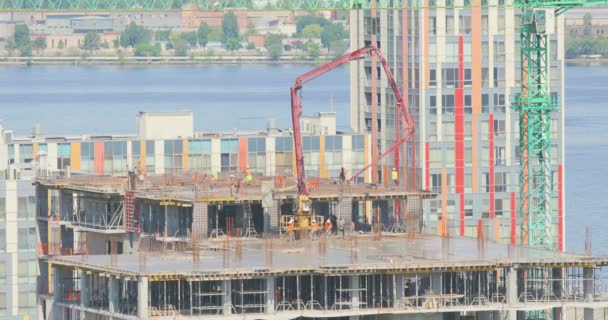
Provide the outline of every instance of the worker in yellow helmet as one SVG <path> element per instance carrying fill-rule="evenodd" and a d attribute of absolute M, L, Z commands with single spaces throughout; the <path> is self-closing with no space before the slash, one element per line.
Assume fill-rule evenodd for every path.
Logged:
<path fill-rule="evenodd" d="M 398 177 L 399 175 L 397 170 L 395 169 L 397 168 L 393 168 L 391 174 L 391 178 L 393 186 L 396 186 L 398 181 Z"/>

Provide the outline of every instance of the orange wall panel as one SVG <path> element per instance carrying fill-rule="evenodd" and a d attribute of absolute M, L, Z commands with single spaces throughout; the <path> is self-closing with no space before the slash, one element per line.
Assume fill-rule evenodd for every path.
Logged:
<path fill-rule="evenodd" d="M 94 145 L 94 155 L 95 173 L 98 174 L 102 175 L 104 172 L 104 167 L 103 169 L 104 161 L 104 143 L 102 142 L 95 142 Z"/>
<path fill-rule="evenodd" d="M 38 157 L 39 150 L 39 146 L 38 143 L 34 143 L 33 146 L 33 157 L 36 158 Z"/>
<path fill-rule="evenodd" d="M 71 150 L 70 159 L 71 167 L 73 171 L 80 171 L 81 169 L 81 143 L 72 143 L 71 146 Z"/>
<path fill-rule="evenodd" d="M 182 165 L 183 171 L 187 171 L 189 170 L 188 165 L 188 141 L 189 140 L 185 139 L 183 141 L 183 163 Z"/>
<path fill-rule="evenodd" d="M 244 172 L 245 172 L 248 165 L 248 140 L 245 136 L 244 138 L 239 138 L 238 143 L 238 153 L 239 171 Z"/>
<path fill-rule="evenodd" d="M 326 168 L 325 161 L 325 136 L 320 136 L 320 148 L 319 152 L 320 158 L 320 164 L 319 173 L 320 177 L 325 178 L 329 178 L 329 172 Z"/>

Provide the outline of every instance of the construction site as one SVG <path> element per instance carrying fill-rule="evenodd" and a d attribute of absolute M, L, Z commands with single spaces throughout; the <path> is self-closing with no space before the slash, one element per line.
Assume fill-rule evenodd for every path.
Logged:
<path fill-rule="evenodd" d="M 35 185 L 38 268 L 38 314 L 40 319 L 289 319 L 304 318 L 480 320 L 605 319 L 608 306 L 608 257 L 593 256 L 589 231 L 584 254 L 565 251 L 563 104 L 560 100 L 563 47 L 561 14 L 573 7 L 601 5 L 606 1 L 408 1 L 268 2 L 270 8 L 351 10 L 351 51 L 298 77 L 290 87 L 291 127 L 287 132 L 269 128 L 255 136 L 193 134 L 191 117 L 183 112 L 164 118 L 140 112 L 137 136 L 85 138 L 61 141 L 61 147 L 44 144 L 53 169 L 36 171 Z M 351 67 L 351 134 L 322 123 L 326 115 L 303 120 L 303 87 L 311 81 L 345 64 Z M 13 161 L 25 149 L 37 160 L 40 142 L 9 145 Z M 260 9 L 261 2 L 239 3 L 229 0 L 212 9 Z M 171 1 L 158 1 L 171 7 L 180 5 Z M 311 134 L 311 127 L 324 127 Z"/>
<path fill-rule="evenodd" d="M 53 290 L 43 296 L 46 318 L 63 319 L 136 319 L 185 317 L 194 319 L 231 318 L 277 319 L 346 317 L 462 319 L 501 319 L 531 310 L 543 310 L 557 315 L 578 309 L 592 320 L 594 312 L 608 306 L 607 280 L 601 268 L 608 267 L 608 259 L 491 242 L 480 233 L 478 239 L 420 234 L 418 219 L 420 199 L 436 196 L 428 192 L 408 190 L 402 187 L 378 187 L 321 180 L 313 185 L 308 197 L 312 202 L 310 219 L 325 221 L 334 210 L 339 219 L 358 220 L 358 202 L 370 204 L 374 213 L 372 226 L 346 227 L 344 234 L 321 234 L 314 241 L 309 234 L 309 226 L 296 221 L 295 239 L 289 239 L 287 223 L 298 216 L 294 211 L 296 180 L 256 176 L 251 183 L 234 190 L 230 177 L 182 176 L 148 178 L 76 177 L 38 180 L 38 220 L 43 254 L 40 261 L 41 279 Z M 396 222 L 384 213 L 387 201 L 407 202 L 407 221 Z M 533 273 L 543 274 L 543 279 L 529 277 Z M 404 228 L 393 231 L 395 222 Z"/>

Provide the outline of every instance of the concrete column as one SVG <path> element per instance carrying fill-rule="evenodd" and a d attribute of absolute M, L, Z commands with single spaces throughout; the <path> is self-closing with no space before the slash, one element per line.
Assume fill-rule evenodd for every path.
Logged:
<path fill-rule="evenodd" d="M 594 268 L 583 268 L 583 286 L 585 301 L 592 302 L 594 298 Z M 594 320 L 594 309 L 590 308 L 584 308 L 584 320 Z"/>
<path fill-rule="evenodd" d="M 594 277 L 594 272 L 593 268 L 584 268 L 583 271 L 583 284 L 584 296 L 586 300 L 590 301 L 593 299 L 594 289 L 593 279 Z"/>
<path fill-rule="evenodd" d="M 506 297 L 508 305 L 511 307 L 515 306 L 518 302 L 518 297 L 517 269 L 513 268 L 514 267 L 509 267 L 506 271 Z M 516 319 L 516 311 L 511 311 L 513 312 L 509 312 L 510 316 L 510 319 Z M 512 317 L 511 314 L 515 314 L 515 317 Z"/>
<path fill-rule="evenodd" d="M 552 278 L 554 279 L 552 288 L 554 293 L 556 297 L 562 297 L 563 295 L 563 281 L 562 283 L 563 275 L 563 269 L 559 268 L 554 268 L 556 269 L 552 269 Z M 554 315 L 554 319 L 557 320 L 562 320 L 563 318 L 563 307 L 555 307 L 557 308 L 553 308 Z"/>
<path fill-rule="evenodd" d="M 119 282 L 117 278 L 113 277 L 109 277 L 108 281 L 109 309 L 110 312 L 118 312 L 120 307 L 119 306 Z"/>
<path fill-rule="evenodd" d="M 230 315 L 232 312 L 232 295 L 231 297 L 232 291 L 231 280 L 223 280 L 223 292 L 224 294 L 222 300 L 223 310 L 223 314 L 226 315 Z"/>
<path fill-rule="evenodd" d="M 442 278 L 441 273 L 433 273 L 431 274 L 430 275 L 430 280 L 431 282 L 430 287 L 432 291 L 433 294 L 441 294 L 442 290 Z"/>
<path fill-rule="evenodd" d="M 82 271 L 80 279 L 81 301 L 81 306 L 86 307 L 90 306 L 89 305 L 89 300 L 90 292 L 89 283 L 90 275 L 85 272 L 87 271 Z"/>
<path fill-rule="evenodd" d="M 278 222 L 279 202 L 272 199 L 272 191 L 274 187 L 274 181 L 262 181 L 262 204 L 264 212 L 264 233 L 273 232 L 278 232 Z"/>
<path fill-rule="evenodd" d="M 268 313 L 274 313 L 275 311 L 275 298 L 274 294 L 275 282 L 275 278 L 273 277 L 269 277 L 267 278 L 266 279 L 266 288 L 267 292 L 266 297 L 266 308 L 265 312 Z"/>
<path fill-rule="evenodd" d="M 395 281 L 394 286 L 394 301 L 393 306 L 397 306 L 400 300 L 404 295 L 404 276 L 402 275 L 395 275 L 394 277 Z"/>
<path fill-rule="evenodd" d="M 63 308 L 58 307 L 57 302 L 61 301 L 61 298 L 64 288 L 62 284 L 63 273 L 61 269 L 56 267 L 52 267 L 52 290 L 53 299 L 52 303 L 53 305 L 51 309 L 53 314 L 50 314 L 49 319 L 57 320 L 61 320 L 64 318 L 62 312 Z"/>
<path fill-rule="evenodd" d="M 198 240 L 203 240 L 208 238 L 209 212 L 208 206 L 208 202 L 195 202 L 193 208 L 193 217 L 192 232 L 197 235 Z"/>
<path fill-rule="evenodd" d="M 358 275 L 354 275 L 356 276 L 351 276 L 351 287 L 352 291 L 351 297 L 352 305 L 352 309 L 357 310 L 359 309 L 360 303 L 360 291 L 359 293 L 360 285 L 360 280 Z"/>
<path fill-rule="evenodd" d="M 149 286 L 148 277 L 140 276 L 138 279 L 138 293 L 137 304 L 138 318 L 143 319 L 148 319 L 149 315 L 149 305 L 148 301 L 149 291 Z"/>

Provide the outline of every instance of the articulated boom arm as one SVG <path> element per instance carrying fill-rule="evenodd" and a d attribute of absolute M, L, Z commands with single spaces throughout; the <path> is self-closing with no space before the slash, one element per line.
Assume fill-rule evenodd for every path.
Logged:
<path fill-rule="evenodd" d="M 296 79 L 294 84 L 291 88 L 291 99 L 292 121 L 294 133 L 294 138 L 296 158 L 296 166 L 298 182 L 298 194 L 307 196 L 308 192 L 305 175 L 303 153 L 301 129 L 299 121 L 302 113 L 302 104 L 301 91 L 303 85 L 336 68 L 346 63 L 360 58 L 368 54 L 373 55 L 374 53 L 380 61 L 396 98 L 396 106 L 401 112 L 404 118 L 404 128 L 407 129 L 405 137 L 399 141 L 379 157 L 379 160 L 386 155 L 394 150 L 411 136 L 414 132 L 414 124 L 404 103 L 403 98 L 394 79 L 387 62 L 378 49 L 374 46 L 359 49 L 336 59 L 302 75 Z M 355 178 L 371 165 L 367 166 L 354 175 L 351 180 Z"/>

